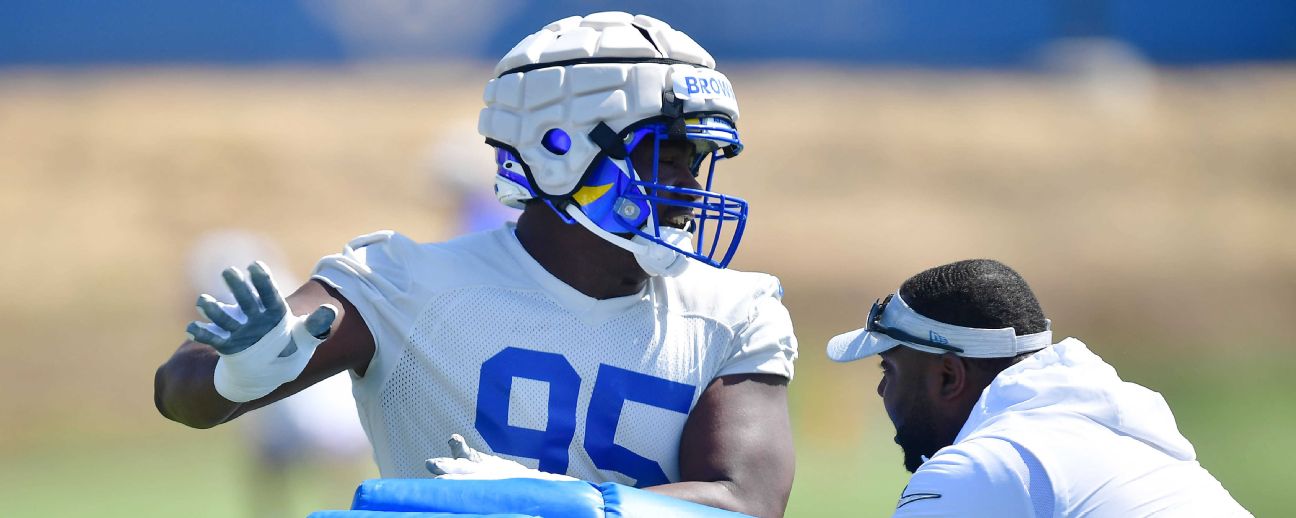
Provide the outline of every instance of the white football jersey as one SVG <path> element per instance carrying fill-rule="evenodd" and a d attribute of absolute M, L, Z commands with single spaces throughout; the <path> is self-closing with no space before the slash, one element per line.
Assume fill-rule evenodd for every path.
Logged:
<path fill-rule="evenodd" d="M 695 262 L 679 277 L 653 277 L 640 294 L 605 300 L 591 299 L 551 275 L 524 250 L 510 225 L 497 230 L 474 234 L 443 243 L 419 244 L 388 230 L 355 238 L 340 254 L 324 257 L 313 276 L 333 286 L 358 309 L 374 338 L 377 350 L 364 377 L 354 377 L 354 392 L 359 413 L 383 477 L 429 477 L 424 460 L 448 455 L 447 439 L 459 432 L 475 447 L 548 472 L 563 473 L 586 480 L 650 486 L 679 480 L 678 447 L 687 415 L 712 379 L 729 374 L 762 373 L 792 378 L 797 346 L 777 279 L 769 275 L 717 269 Z"/>

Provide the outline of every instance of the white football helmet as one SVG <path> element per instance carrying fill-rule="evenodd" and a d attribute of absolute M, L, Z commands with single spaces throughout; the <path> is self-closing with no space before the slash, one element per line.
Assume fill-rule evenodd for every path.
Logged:
<path fill-rule="evenodd" d="M 746 224 L 747 202 L 711 191 L 715 162 L 738 155 L 743 149 L 735 126 L 739 113 L 731 83 L 715 69 L 712 57 L 687 35 L 654 18 L 619 12 L 605 12 L 559 20 L 522 40 L 495 66 L 495 77 L 486 86 L 478 130 L 497 151 L 496 193 L 503 203 L 519 208 L 532 199 L 545 202 L 567 222 L 579 224 L 603 239 L 632 252 L 642 267 L 651 275 L 674 275 L 687 266 L 686 256 L 723 268 L 732 259 Z M 703 189 L 690 189 L 658 183 L 657 153 L 663 140 L 689 139 L 699 150 L 692 165 L 693 175 L 707 174 Z M 639 145 L 653 146 L 653 171 L 636 171 L 628 156 Z M 674 214 L 686 209 L 693 214 L 687 229 L 664 224 L 658 216 L 670 207 Z"/>

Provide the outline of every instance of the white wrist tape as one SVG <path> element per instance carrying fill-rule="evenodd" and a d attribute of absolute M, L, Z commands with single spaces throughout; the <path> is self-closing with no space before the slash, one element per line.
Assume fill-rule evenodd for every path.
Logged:
<path fill-rule="evenodd" d="M 321 340 L 308 333 L 305 324 L 306 318 L 293 315 L 289 312 L 278 324 L 257 342 L 244 350 L 230 355 L 221 355 L 215 368 L 214 377 L 215 388 L 222 397 L 235 402 L 247 402 L 263 397 L 285 383 L 294 380 L 303 371 Z M 288 356 L 280 356 L 291 344 L 296 349 Z"/>

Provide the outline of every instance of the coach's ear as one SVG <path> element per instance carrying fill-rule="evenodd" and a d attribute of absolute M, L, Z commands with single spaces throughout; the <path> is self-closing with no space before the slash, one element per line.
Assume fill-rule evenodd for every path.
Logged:
<path fill-rule="evenodd" d="M 941 399 L 948 401 L 958 399 L 966 395 L 966 391 L 971 388 L 968 366 L 964 359 L 952 353 L 946 353 L 940 356 L 939 375 L 940 385 L 938 389 L 938 394 Z"/>

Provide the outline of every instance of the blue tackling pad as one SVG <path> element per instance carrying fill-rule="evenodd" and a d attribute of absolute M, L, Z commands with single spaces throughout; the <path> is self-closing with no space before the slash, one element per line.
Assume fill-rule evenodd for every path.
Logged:
<path fill-rule="evenodd" d="M 320 511 L 310 514 L 307 518 L 542 518 L 530 515 L 514 514 L 472 514 L 429 512 L 396 512 L 374 511 L 340 510 Z"/>
<path fill-rule="evenodd" d="M 376 479 L 366 481 L 357 488 L 351 511 L 322 511 L 311 514 L 309 518 L 517 518 L 536 516 L 574 518 L 655 518 L 666 516 L 693 518 L 732 518 L 744 515 L 705 506 L 614 483 L 594 484 L 582 481 L 555 481 L 534 479 L 469 480 L 412 479 Z"/>

